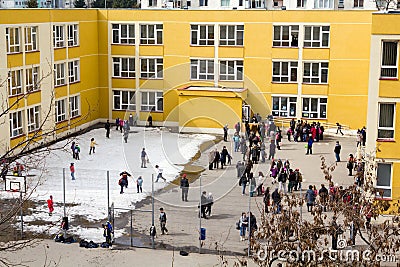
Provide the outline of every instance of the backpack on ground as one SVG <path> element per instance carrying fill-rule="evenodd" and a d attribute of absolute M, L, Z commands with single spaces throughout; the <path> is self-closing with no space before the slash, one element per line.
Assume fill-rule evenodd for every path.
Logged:
<path fill-rule="evenodd" d="M 107 242 L 103 242 L 103 244 L 102 242 L 100 246 L 103 248 L 109 248 L 110 246 Z"/>
<path fill-rule="evenodd" d="M 64 243 L 69 243 L 67 244 L 73 243 L 77 242 L 76 241 L 73 236 L 68 236 L 70 237 L 65 238 Z"/>
<path fill-rule="evenodd" d="M 85 240 L 83 239 L 79 242 L 79 246 L 82 247 L 83 247 L 87 248 L 89 243 Z"/>
<path fill-rule="evenodd" d="M 65 240 L 64 236 L 62 235 L 64 234 L 57 234 L 54 239 L 56 243 L 57 242 L 64 242 Z"/>

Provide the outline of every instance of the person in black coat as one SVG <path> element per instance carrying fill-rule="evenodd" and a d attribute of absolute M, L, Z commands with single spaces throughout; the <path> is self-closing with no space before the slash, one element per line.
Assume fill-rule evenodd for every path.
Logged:
<path fill-rule="evenodd" d="M 119 181 L 119 184 L 121 188 L 120 194 L 121 194 L 125 193 L 123 191 L 124 186 L 126 189 L 128 186 L 128 177 L 131 177 L 131 174 L 127 173 L 129 172 L 124 171 L 120 173 L 120 177 L 121 177 Z"/>
<path fill-rule="evenodd" d="M 183 173 L 182 178 L 180 183 L 180 187 L 182 191 L 182 201 L 183 201 L 187 202 L 188 200 L 187 201 L 189 186 L 189 182 L 186 176 L 188 175 L 184 174 Z"/>
<path fill-rule="evenodd" d="M 109 137 L 110 133 L 110 130 L 111 126 L 109 122 L 109 121 L 108 119 L 105 125 L 106 133 L 106 138 L 111 138 Z"/>

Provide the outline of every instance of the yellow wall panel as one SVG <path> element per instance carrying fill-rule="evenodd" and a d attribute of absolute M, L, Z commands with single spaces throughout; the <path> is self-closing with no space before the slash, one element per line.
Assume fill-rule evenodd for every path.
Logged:
<path fill-rule="evenodd" d="M 111 54 L 114 55 L 122 55 L 131 56 L 135 56 L 135 46 L 133 45 L 111 45 Z"/>
<path fill-rule="evenodd" d="M 299 57 L 298 52 L 299 54 L 299 49 L 297 48 L 272 48 L 272 59 L 292 59 L 297 60 Z"/>
<path fill-rule="evenodd" d="M 183 23 L 165 22 L 163 28 L 165 33 L 170 33 L 175 32 L 176 34 L 163 34 L 164 52 L 165 55 L 174 56 L 172 55 L 181 56 L 188 56 L 189 52 L 190 44 L 190 26 L 189 22 Z"/>
<path fill-rule="evenodd" d="M 329 81 L 329 94 L 336 94 L 344 96 L 353 95 L 359 95 L 366 96 L 368 93 L 369 65 L 369 61 L 365 60 L 331 60 L 329 63 L 329 71 L 328 75 Z"/>
<path fill-rule="evenodd" d="M 400 89 L 399 91 L 400 85 L 400 81 L 398 80 L 380 80 L 379 83 L 379 96 L 382 97 L 400 97 Z"/>
<path fill-rule="evenodd" d="M 287 83 L 272 83 L 271 88 L 271 93 L 274 94 L 292 94 L 297 95 L 298 87 L 297 89 L 297 84 Z"/>
<path fill-rule="evenodd" d="M 164 86 L 164 81 L 161 79 L 147 79 L 149 80 L 140 79 L 140 88 L 143 89 L 154 89 L 163 90 Z"/>
<path fill-rule="evenodd" d="M 23 54 L 21 53 L 18 53 L 14 54 L 8 54 L 7 57 L 7 68 L 13 68 L 23 66 Z"/>
<path fill-rule="evenodd" d="M 326 48 L 304 48 L 303 53 L 303 59 L 306 60 L 329 60 L 330 49 Z"/>
<path fill-rule="evenodd" d="M 135 79 L 131 78 L 112 78 L 112 88 L 136 88 L 136 84 Z"/>
<path fill-rule="evenodd" d="M 26 99 L 27 99 L 27 104 L 28 106 L 32 105 L 41 104 L 41 91 L 36 91 L 38 92 L 30 93 Z"/>
<path fill-rule="evenodd" d="M 302 94 L 305 95 L 321 95 L 326 96 L 328 93 L 328 85 L 316 84 L 303 84 L 302 87 Z"/>
<path fill-rule="evenodd" d="M 58 49 L 54 49 L 54 61 L 61 61 L 66 59 L 66 48 L 56 48 Z"/>
<path fill-rule="evenodd" d="M 162 45 L 140 45 L 139 50 L 139 51 L 141 57 L 152 56 L 158 56 L 162 57 L 164 53 Z"/>
<path fill-rule="evenodd" d="M 36 65 L 40 64 L 40 52 L 30 52 L 25 54 L 25 64 L 29 66 L 30 65 Z"/>
<path fill-rule="evenodd" d="M 54 89 L 55 93 L 55 98 L 58 99 L 56 98 L 61 98 L 67 96 L 67 94 L 68 90 L 66 85 L 57 87 Z"/>
<path fill-rule="evenodd" d="M 243 58 L 244 54 L 244 48 L 242 47 L 229 47 L 219 46 L 218 51 L 218 57 L 223 59 L 224 58 Z"/>
<path fill-rule="evenodd" d="M 244 43 L 245 46 L 244 51 L 245 57 L 250 57 L 271 58 L 272 36 L 272 25 L 269 21 L 265 24 L 253 24 L 247 23 L 245 24 Z M 262 49 L 259 48 L 262 47 Z"/>
<path fill-rule="evenodd" d="M 215 53 L 214 52 L 214 47 L 212 46 L 191 46 L 190 49 L 190 57 L 193 58 L 214 58 Z"/>

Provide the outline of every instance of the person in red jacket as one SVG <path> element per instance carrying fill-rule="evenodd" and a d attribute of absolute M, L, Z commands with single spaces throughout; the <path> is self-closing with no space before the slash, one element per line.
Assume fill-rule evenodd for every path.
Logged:
<path fill-rule="evenodd" d="M 73 180 L 75 180 L 75 176 L 74 173 L 75 175 L 75 170 L 74 163 L 71 163 L 70 166 L 70 171 L 72 179 Z"/>
<path fill-rule="evenodd" d="M 53 203 L 53 198 L 51 194 L 50 197 L 47 201 L 47 203 L 49 211 L 49 216 L 51 216 L 54 210 Z"/>

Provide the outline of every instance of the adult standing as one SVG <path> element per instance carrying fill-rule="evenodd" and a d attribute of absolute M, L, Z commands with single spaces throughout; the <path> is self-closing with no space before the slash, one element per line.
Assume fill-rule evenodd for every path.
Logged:
<path fill-rule="evenodd" d="M 239 151 L 240 143 L 240 138 L 238 133 L 235 133 L 233 137 L 234 145 L 234 152 L 238 152 Z"/>
<path fill-rule="evenodd" d="M 308 136 L 307 145 L 307 151 L 306 155 L 311 154 L 312 154 L 312 148 L 314 140 L 312 137 L 313 136 Z"/>
<path fill-rule="evenodd" d="M 282 168 L 278 176 L 279 187 L 279 191 L 282 191 L 282 188 L 285 195 L 286 193 L 286 188 L 287 174 L 283 168 Z"/>
<path fill-rule="evenodd" d="M 245 195 L 245 191 L 248 180 L 247 179 L 246 173 L 243 173 L 243 174 L 240 179 L 239 182 L 239 186 L 242 186 L 242 195 Z"/>
<path fill-rule="evenodd" d="M 133 126 L 134 118 L 133 120 L 133 116 L 131 113 L 129 116 L 129 125 L 132 126 Z"/>
<path fill-rule="evenodd" d="M 149 127 L 153 127 L 153 119 L 151 114 L 149 114 L 147 121 L 148 121 L 148 125 Z"/>
<path fill-rule="evenodd" d="M 353 155 L 354 154 L 350 154 L 347 162 L 347 166 L 346 166 L 349 172 L 348 175 L 351 176 L 352 176 L 352 172 L 354 167 L 355 159 Z"/>
<path fill-rule="evenodd" d="M 340 141 L 336 141 L 336 144 L 334 150 L 335 155 L 336 159 L 336 162 L 340 162 L 340 158 L 341 146 L 339 142 Z"/>
<path fill-rule="evenodd" d="M 268 207 L 270 206 L 270 187 L 267 187 L 264 193 L 264 197 L 263 200 L 265 208 L 265 213 L 269 213 Z"/>
<path fill-rule="evenodd" d="M 137 179 L 136 184 L 137 182 L 137 192 L 138 194 L 140 190 L 140 193 L 142 193 L 142 189 L 143 181 L 142 176 L 139 176 Z"/>
<path fill-rule="evenodd" d="M 146 157 L 147 159 L 147 154 L 145 150 L 145 148 L 143 148 L 141 152 L 141 168 L 147 168 L 146 165 L 147 160 Z"/>
<path fill-rule="evenodd" d="M 271 140 L 271 141 L 269 145 L 269 153 L 268 160 L 274 159 L 276 151 L 276 145 L 274 140 Z"/>
<path fill-rule="evenodd" d="M 162 207 L 158 210 L 160 210 L 159 220 L 160 224 L 161 232 L 162 235 L 167 234 L 168 234 L 168 229 L 166 228 L 167 216 L 163 208 Z"/>
<path fill-rule="evenodd" d="M 221 157 L 221 169 L 223 169 L 223 168 L 226 164 L 228 157 L 229 154 L 227 149 L 226 146 L 223 146 L 223 148 L 220 155 Z"/>
<path fill-rule="evenodd" d="M 70 163 L 70 172 L 72 180 L 75 180 L 75 170 L 74 163 Z"/>
<path fill-rule="evenodd" d="M 111 126 L 109 121 L 108 119 L 105 125 L 106 134 L 106 138 L 110 138 L 109 134 L 110 136 L 110 130 Z"/>
<path fill-rule="evenodd" d="M 47 203 L 49 211 L 49 216 L 51 216 L 54 210 L 53 196 L 51 194 L 50 197 L 47 201 Z"/>
<path fill-rule="evenodd" d="M 315 202 L 316 196 L 312 185 L 309 185 L 309 189 L 307 190 L 305 198 L 306 198 L 307 204 L 307 211 L 310 212 L 312 211 L 312 207 L 313 207 Z"/>
<path fill-rule="evenodd" d="M 365 126 L 361 129 L 362 141 L 362 145 L 365 146 L 366 138 L 366 127 Z"/>
<path fill-rule="evenodd" d="M 248 222 L 247 217 L 245 212 L 242 212 L 242 214 L 239 220 L 240 237 L 240 241 L 245 241 L 246 234 L 246 230 L 248 225 Z"/>
<path fill-rule="evenodd" d="M 215 152 L 214 163 L 214 168 L 217 169 L 218 169 L 220 158 L 220 154 L 217 149 L 218 148 L 215 148 Z"/>
<path fill-rule="evenodd" d="M 275 211 L 275 214 L 279 214 L 281 211 L 281 196 L 279 192 L 278 193 L 278 188 L 276 188 L 272 194 L 272 198 Z"/>
<path fill-rule="evenodd" d="M 228 131 L 228 124 L 227 124 L 223 127 L 224 135 L 224 141 L 227 142 L 228 140 L 227 141 Z"/>
<path fill-rule="evenodd" d="M 211 150 L 209 153 L 209 170 L 212 170 L 213 168 L 215 156 L 215 150 Z"/>
<path fill-rule="evenodd" d="M 91 138 L 90 144 L 90 148 L 89 155 L 91 155 L 92 151 L 94 155 L 95 152 L 95 146 L 98 144 L 96 143 L 94 138 Z"/>
<path fill-rule="evenodd" d="M 182 191 L 182 201 L 188 202 L 187 197 L 188 199 L 189 182 L 188 178 L 187 180 L 187 175 L 185 174 L 183 174 L 182 177 L 180 184 L 180 187 Z"/>
<path fill-rule="evenodd" d="M 200 203 L 200 216 L 205 219 L 208 219 L 205 210 L 206 212 L 206 207 L 208 202 L 207 200 L 206 191 L 203 191 L 201 196 Z"/>
<path fill-rule="evenodd" d="M 235 124 L 235 130 L 238 135 L 239 136 L 241 128 L 241 126 L 240 122 L 237 122 L 237 124 Z"/>

